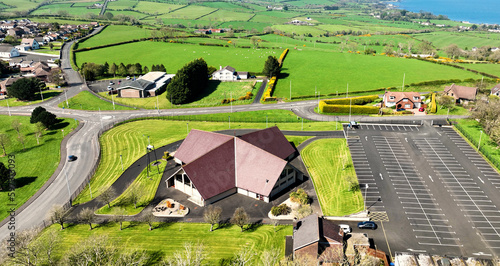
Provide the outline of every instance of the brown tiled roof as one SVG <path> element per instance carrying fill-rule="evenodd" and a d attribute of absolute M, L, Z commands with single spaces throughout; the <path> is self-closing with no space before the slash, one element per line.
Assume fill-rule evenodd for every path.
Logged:
<path fill-rule="evenodd" d="M 178 149 L 175 155 L 176 158 L 180 159 L 183 163 L 187 164 L 224 143 L 233 138 L 226 135 L 216 133 L 197 130 L 193 128 Z"/>
<path fill-rule="evenodd" d="M 47 71 L 43 68 L 39 68 L 35 69 L 34 73 L 37 77 L 44 76 L 49 76 L 50 74 L 51 73 Z"/>
<path fill-rule="evenodd" d="M 226 141 L 225 143 L 206 153 L 197 159 L 183 167 L 184 170 L 193 184 L 204 199 L 208 199 L 219 194 L 235 187 L 234 168 L 234 141 Z"/>
<path fill-rule="evenodd" d="M 493 94 L 499 91 L 500 91 L 500 83 L 498 84 L 491 89 L 491 94 Z"/>
<path fill-rule="evenodd" d="M 400 92 L 386 91 L 385 96 L 386 101 L 394 102 L 397 103 L 406 98 L 410 101 L 414 103 L 419 102 L 421 102 L 420 94 L 417 92 Z M 394 100 L 390 100 L 390 97 L 393 96 L 396 98 Z M 418 97 L 418 100 L 414 100 L 414 97 Z"/>
<path fill-rule="evenodd" d="M 274 126 L 266 129 L 253 132 L 241 136 L 241 139 L 258 147 L 282 159 L 285 159 L 293 153 L 295 152 L 295 149 L 291 146 L 289 142 L 286 138 L 281 132 L 278 127 Z"/>
<path fill-rule="evenodd" d="M 234 68 L 230 66 L 227 66 L 222 69 L 226 69 L 232 72 L 235 72 L 235 68 Z"/>
<path fill-rule="evenodd" d="M 14 82 L 22 78 L 20 77 L 10 78 L 10 77 L 0 82 L 0 85 L 1 91 L 6 91 L 6 89 L 7 87 L 12 85 Z"/>
<path fill-rule="evenodd" d="M 21 44 L 29 44 L 31 46 L 33 45 L 34 39 L 32 38 L 23 38 L 21 42 Z"/>
<path fill-rule="evenodd" d="M 452 84 L 451 86 L 445 88 L 444 92 L 448 94 L 449 92 L 453 93 L 452 97 L 453 96 L 456 100 L 457 99 L 475 100 L 475 99 L 477 92 L 478 87 L 469 87 Z"/>
<path fill-rule="evenodd" d="M 343 241 L 343 235 L 339 232 L 341 232 L 340 226 L 337 225 L 330 221 L 324 219 L 320 219 L 321 221 L 321 225 L 320 232 L 322 232 L 322 236 L 333 240 L 337 242 L 342 243 Z"/>

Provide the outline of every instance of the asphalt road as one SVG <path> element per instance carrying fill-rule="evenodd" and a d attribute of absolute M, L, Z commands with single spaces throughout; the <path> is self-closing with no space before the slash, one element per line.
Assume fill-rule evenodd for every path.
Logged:
<path fill-rule="evenodd" d="M 422 126 L 384 125 L 361 125 L 360 129 L 350 131 L 349 144 L 361 190 L 369 208 L 371 218 L 379 223 L 379 229 L 368 233 L 373 237 L 379 248 L 387 252 L 405 252 L 405 251 L 464 256 L 476 256 L 488 258 L 500 255 L 500 231 L 496 228 L 500 223 L 500 196 L 498 192 L 500 185 L 500 175 L 488 165 L 480 155 L 451 128 L 445 127 L 433 127 L 427 122 Z"/>

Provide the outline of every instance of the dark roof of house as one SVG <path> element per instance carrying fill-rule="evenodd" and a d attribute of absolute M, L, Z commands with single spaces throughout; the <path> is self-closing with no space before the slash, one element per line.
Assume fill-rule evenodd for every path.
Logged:
<path fill-rule="evenodd" d="M 150 88 L 154 83 L 149 81 L 140 79 L 135 79 L 137 80 L 131 80 L 123 82 L 119 88 L 118 89 L 118 90 L 125 89 L 129 89 L 146 90 Z"/>
<path fill-rule="evenodd" d="M 281 173 L 287 164 L 286 157 L 296 151 L 286 139 L 278 128 L 274 127 L 241 136 L 241 138 L 216 133 L 197 130 L 192 129 L 175 154 L 176 159 L 182 160 L 184 170 L 204 199 L 207 199 L 235 187 L 244 189 L 262 195 L 269 196 Z"/>
<path fill-rule="evenodd" d="M 0 45 L 0 52 L 10 52 L 13 50 L 11 49 L 15 47 L 10 44 L 4 43 L 3 43 L 1 44 Z"/>
<path fill-rule="evenodd" d="M 240 138 L 245 141 L 258 147 L 282 159 L 285 159 L 296 151 L 286 138 L 277 127 L 271 127 L 266 129 L 257 131 L 243 135 Z"/>
<path fill-rule="evenodd" d="M 298 221 L 297 222 L 296 228 L 294 228 L 293 236 L 294 240 L 293 249 L 296 250 L 314 243 L 319 241 L 323 238 L 328 238 L 337 242 L 343 243 L 343 236 L 340 227 L 332 222 L 319 217 L 315 214 L 312 214 Z"/>
<path fill-rule="evenodd" d="M 453 94 L 452 96 L 456 99 L 457 99 L 475 100 L 475 97 L 477 93 L 477 87 L 469 87 L 452 84 L 451 86 L 445 88 L 444 92 L 448 94 L 450 92 L 454 93 Z"/>
<path fill-rule="evenodd" d="M 491 89 L 491 94 L 493 94 L 499 91 L 500 91 L 500 83 L 498 84 Z"/>
<path fill-rule="evenodd" d="M 235 72 L 235 68 L 232 67 L 228 65 L 229 66 L 227 66 L 222 69 L 226 69 L 232 72 Z"/>

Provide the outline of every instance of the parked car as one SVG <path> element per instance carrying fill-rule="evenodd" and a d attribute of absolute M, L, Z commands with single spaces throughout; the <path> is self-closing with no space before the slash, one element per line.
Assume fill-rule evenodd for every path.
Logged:
<path fill-rule="evenodd" d="M 252 79 L 255 79 L 256 77 L 257 76 L 253 75 L 249 77 Z"/>
<path fill-rule="evenodd" d="M 114 85 L 114 83 L 115 82 L 111 81 L 110 80 L 109 85 Z"/>
<path fill-rule="evenodd" d="M 403 108 L 398 108 L 400 109 L 395 110 L 399 112 L 400 111 L 405 111 L 407 109 Z"/>
<path fill-rule="evenodd" d="M 68 158 L 68 162 L 71 162 L 77 160 L 77 157 L 73 155 L 69 155 Z"/>
<path fill-rule="evenodd" d="M 358 228 L 361 229 L 373 229 L 373 230 L 377 229 L 377 226 L 375 222 L 371 221 L 362 221 L 364 222 L 359 222 L 358 224 Z"/>
<path fill-rule="evenodd" d="M 109 90 L 113 90 L 114 89 L 110 86 L 107 87 L 108 92 Z"/>
<path fill-rule="evenodd" d="M 359 123 L 355 122 L 357 121 L 352 121 L 349 123 L 349 127 L 355 129 L 359 128 Z"/>
<path fill-rule="evenodd" d="M 345 234 L 351 233 L 352 231 L 351 227 L 349 225 L 345 224 L 339 224 L 339 225 L 341 229 L 344 233 Z"/>
<path fill-rule="evenodd" d="M 420 107 L 419 110 L 419 112 L 424 112 L 426 110 L 422 107 Z"/>
<path fill-rule="evenodd" d="M 126 80 L 130 80 L 130 76 L 128 76 L 127 75 Z"/>

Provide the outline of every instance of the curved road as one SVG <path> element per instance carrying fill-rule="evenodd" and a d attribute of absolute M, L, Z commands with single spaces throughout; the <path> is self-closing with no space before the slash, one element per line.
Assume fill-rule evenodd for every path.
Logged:
<path fill-rule="evenodd" d="M 100 130 L 117 122 L 137 117 L 143 117 L 163 115 L 188 115 L 222 113 L 227 113 L 231 112 L 231 107 L 223 107 L 162 110 L 151 110 L 111 111 L 96 112 L 76 110 L 64 110 L 57 107 L 59 103 L 65 101 L 65 94 L 36 105 L 10 108 L 12 115 L 30 115 L 32 110 L 35 106 L 42 105 L 49 111 L 60 117 L 74 118 L 83 123 L 82 127 L 68 138 L 66 147 L 62 147 L 63 154 L 75 154 L 79 159 L 75 162 L 67 163 L 65 155 L 61 157 L 60 167 L 62 165 L 61 171 L 54 173 L 55 179 L 38 197 L 15 216 L 16 230 L 18 231 L 36 226 L 40 226 L 53 205 L 68 203 L 71 195 L 82 185 L 86 177 L 91 174 L 91 170 L 97 163 L 99 149 L 98 135 Z M 240 105 L 232 107 L 233 112 L 279 109 L 291 110 L 300 116 L 308 119 L 322 121 L 348 121 L 348 116 L 327 116 L 314 113 L 314 108 L 317 104 L 317 100 L 308 101 L 274 104 L 264 104 Z M 79 74 L 71 68 L 69 58 L 72 41 L 63 47 L 61 60 L 64 73 L 69 84 L 66 93 L 68 99 L 86 89 Z M 352 116 L 351 120 L 366 122 L 372 121 L 407 120 L 420 120 L 445 119 L 445 116 L 399 117 L 382 118 L 362 116 Z M 6 223 L 7 219 L 0 223 L 0 239 L 5 239 L 11 233 Z M 7 108 L 1 107 L 0 114 L 8 114 Z"/>

